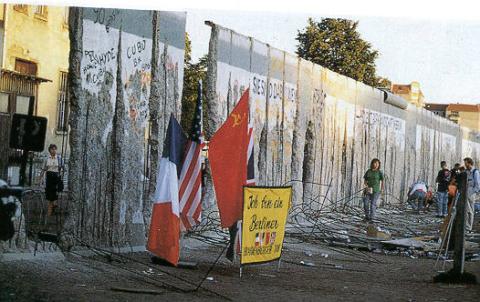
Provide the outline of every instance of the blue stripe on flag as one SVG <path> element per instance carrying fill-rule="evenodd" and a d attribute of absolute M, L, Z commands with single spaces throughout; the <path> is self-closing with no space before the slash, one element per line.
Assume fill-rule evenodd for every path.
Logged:
<path fill-rule="evenodd" d="M 166 137 L 163 150 L 162 157 L 167 159 L 176 165 L 177 173 L 177 177 L 179 177 L 181 172 L 182 166 L 182 160 L 184 156 L 185 149 L 187 142 L 187 138 L 178 122 L 175 118 L 173 114 L 171 114 Z"/>

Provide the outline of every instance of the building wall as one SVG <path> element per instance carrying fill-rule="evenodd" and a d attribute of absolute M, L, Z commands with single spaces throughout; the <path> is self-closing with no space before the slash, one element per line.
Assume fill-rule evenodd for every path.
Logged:
<path fill-rule="evenodd" d="M 418 107 L 424 107 L 425 105 L 425 101 L 424 96 L 420 88 L 420 84 L 419 83 L 414 81 L 407 85 L 395 84 L 392 85 L 392 92 L 397 95 L 400 96 L 412 104 L 413 104 Z"/>
<path fill-rule="evenodd" d="M 450 165 L 460 162 L 464 154 L 473 154 L 475 162 L 479 164 L 480 139 L 452 122 L 413 104 L 401 108 L 385 103 L 383 92 L 258 41 L 212 23 L 212 30 L 210 44 L 207 78 L 208 119 L 206 129 L 208 139 L 225 120 L 244 90 L 250 87 L 250 111 L 254 120 L 256 176 L 258 185 L 292 185 L 294 189 L 293 201 L 296 206 L 305 203 L 314 208 L 319 207 L 323 200 L 328 204 L 342 202 L 359 203 L 364 174 L 373 158 L 380 158 L 385 176 L 386 194 L 382 199 L 384 203 L 404 203 L 409 185 L 419 178 L 434 186 L 436 173 L 442 160 L 446 160 Z M 207 182 L 206 206 L 213 205 L 215 200 L 212 182 Z"/>
<path fill-rule="evenodd" d="M 459 114 L 458 120 L 458 123 L 460 126 L 470 128 L 470 129 L 480 131 L 480 112 L 471 112 L 461 111 L 457 113 Z M 447 115 L 451 113 L 452 112 L 448 112 Z"/>
<path fill-rule="evenodd" d="M 5 10 L 6 4 L 0 4 L 0 67 L 4 66 L 3 65 L 3 61 L 4 43 L 4 26 L 5 14 Z"/>
<path fill-rule="evenodd" d="M 5 60 L 2 67 L 11 70 L 15 70 L 15 59 L 18 58 L 31 61 L 37 63 L 37 76 L 51 80 L 52 82 L 43 83 L 39 86 L 37 105 L 37 115 L 47 117 L 48 121 L 46 144 L 46 149 L 50 143 L 54 143 L 60 147 L 62 140 L 62 135 L 56 132 L 58 92 L 60 85 L 59 81 L 60 71 L 68 72 L 69 40 L 68 26 L 65 22 L 65 7 L 53 7 L 49 6 L 47 9 L 48 13 L 46 19 L 38 18 L 34 12 L 34 6 L 28 4 L 28 10 L 27 14 L 14 10 L 13 4 L 6 5 L 5 48 Z"/>

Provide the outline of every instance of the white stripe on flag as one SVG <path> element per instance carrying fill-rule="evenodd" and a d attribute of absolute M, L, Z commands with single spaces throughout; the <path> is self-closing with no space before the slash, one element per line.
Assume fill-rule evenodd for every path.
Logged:
<path fill-rule="evenodd" d="M 167 203 L 171 202 L 172 212 L 177 216 L 179 216 L 179 200 L 178 191 L 179 193 L 178 185 L 177 172 L 177 168 L 175 164 L 166 158 L 161 158 L 160 160 L 157 177 L 156 189 L 154 197 L 154 203 Z"/>
<path fill-rule="evenodd" d="M 201 206 L 201 185 L 194 196 L 192 196 L 193 200 L 188 202 L 186 207 L 184 209 L 181 214 L 181 225 L 182 231 L 184 231 L 190 229 L 198 223 L 200 222 L 201 212 L 198 213 L 198 216 L 195 216 L 195 212 L 196 212 L 199 206 Z"/>
<path fill-rule="evenodd" d="M 196 221 L 191 217 L 189 216 L 188 215 L 186 219 L 188 220 L 189 225 L 188 229 L 189 227 L 189 229 L 196 225 Z"/>
<path fill-rule="evenodd" d="M 187 181 L 188 181 L 187 187 L 185 189 L 180 201 L 180 208 L 182 212 L 186 204 L 195 184 L 196 180 L 200 174 L 201 166 L 199 159 L 200 154 L 197 159 L 193 164 L 194 164 L 194 169 L 190 177 Z"/>
<path fill-rule="evenodd" d="M 190 141 L 188 144 L 189 147 L 187 155 L 184 160 L 180 177 L 179 183 L 182 184 L 190 166 L 192 158 L 193 158 L 197 144 Z"/>
<path fill-rule="evenodd" d="M 190 204 L 191 204 L 187 214 L 188 217 L 193 217 L 196 221 L 198 217 L 194 217 L 194 215 L 200 204 L 201 198 L 202 187 L 200 185 L 199 187 Z"/>

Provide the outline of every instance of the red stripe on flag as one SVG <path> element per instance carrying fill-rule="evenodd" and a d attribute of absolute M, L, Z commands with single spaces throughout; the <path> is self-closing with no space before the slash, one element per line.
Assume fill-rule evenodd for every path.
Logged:
<path fill-rule="evenodd" d="M 190 193 L 184 207 L 180 210 L 181 214 L 182 220 L 185 220 L 182 218 L 187 218 L 191 217 L 190 212 L 191 208 L 193 207 L 196 200 L 197 199 L 199 200 L 201 196 L 200 197 L 197 193 L 201 186 L 201 179 L 202 178 L 198 177 L 194 179 L 195 183 L 193 184 L 193 188 Z M 184 225 L 187 230 L 194 226 L 190 224 L 186 224 Z M 197 202 L 199 203 L 196 203 L 197 208 L 200 207 L 201 209 L 201 203 Z M 195 211 L 197 210 L 196 208 Z"/>
<path fill-rule="evenodd" d="M 164 203 L 154 203 L 149 235 L 148 238 L 147 249 L 154 254 L 176 266 L 178 264 L 179 256 L 179 237 L 180 230 L 179 221 L 179 217 L 172 212 L 171 202 L 166 202 Z"/>
<path fill-rule="evenodd" d="M 188 230 L 190 229 L 199 222 L 192 214 L 201 211 L 201 194 L 196 194 L 201 188 L 201 152 L 202 144 L 198 144 L 192 142 L 189 147 L 181 174 L 181 181 L 179 194 L 181 218 L 182 226 L 181 224 L 182 231 Z"/>
<path fill-rule="evenodd" d="M 199 187 L 194 196 L 192 200 L 192 203 L 189 209 L 184 211 L 186 212 L 181 216 L 181 220 L 182 226 L 181 224 L 182 231 L 184 231 L 190 229 L 201 222 L 201 209 L 202 211 L 201 204 L 201 187 Z"/>
<path fill-rule="evenodd" d="M 190 141 L 188 144 L 187 149 L 188 151 L 185 159 L 184 160 L 180 177 L 179 181 L 180 185 L 179 192 L 180 195 L 184 191 L 192 172 L 194 168 L 194 164 L 193 166 L 192 163 L 196 163 L 196 159 L 198 158 L 197 148 L 197 144 Z"/>
<path fill-rule="evenodd" d="M 201 163 L 199 158 L 200 156 L 199 148 L 197 147 L 194 153 L 192 161 L 189 162 L 187 168 L 184 164 L 184 168 L 188 170 L 184 179 L 180 184 L 179 197 L 180 205 L 181 209 L 185 204 L 184 195 L 187 194 L 189 195 L 189 191 L 191 191 L 191 185 L 195 180 L 201 173 Z M 190 184 L 190 189 L 189 187 Z"/>

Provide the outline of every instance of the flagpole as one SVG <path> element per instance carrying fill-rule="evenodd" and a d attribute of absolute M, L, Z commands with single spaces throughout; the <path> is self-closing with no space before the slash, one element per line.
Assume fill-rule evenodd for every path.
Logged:
<path fill-rule="evenodd" d="M 202 84 L 202 80 L 199 80 L 198 83 L 198 94 L 197 98 L 198 100 L 202 100 L 201 102 L 201 106 L 203 106 L 203 102 L 202 93 L 203 89 Z M 203 133 L 203 110 L 201 110 L 200 119 L 200 132 Z"/>
<path fill-rule="evenodd" d="M 207 278 L 210 273 L 216 265 L 218 262 L 220 258 L 226 250 L 229 245 L 229 243 L 228 242 L 222 250 L 220 254 L 219 254 L 214 262 L 209 268 L 199 284 L 197 286 L 195 289 L 196 292 L 201 286 Z"/>

